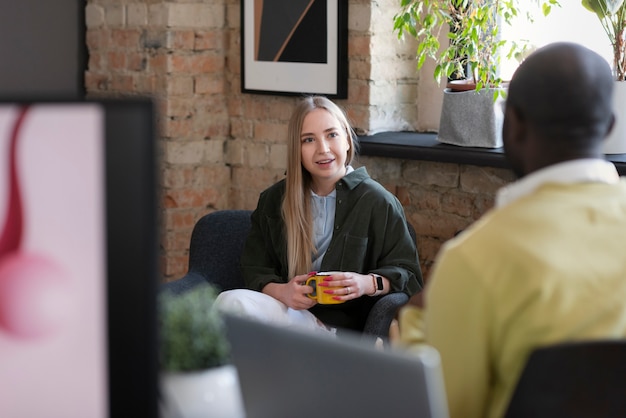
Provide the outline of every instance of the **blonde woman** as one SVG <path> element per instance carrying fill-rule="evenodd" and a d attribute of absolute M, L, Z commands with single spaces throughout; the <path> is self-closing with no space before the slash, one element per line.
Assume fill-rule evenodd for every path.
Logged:
<path fill-rule="evenodd" d="M 295 109 L 288 126 L 288 156 L 286 177 L 261 193 L 256 210 L 252 213 L 252 227 L 241 258 L 242 272 L 249 290 L 235 290 L 222 293 L 217 303 L 224 308 L 275 322 L 318 328 L 362 330 L 368 313 L 377 298 L 390 292 L 404 292 L 410 296 L 419 291 L 423 283 L 416 248 L 408 230 L 402 206 L 394 196 L 370 177 L 364 167 L 355 169 L 350 165 L 355 155 L 355 136 L 343 111 L 326 97 L 314 96 L 301 100 Z M 342 304 L 323 305 L 308 297 L 314 288 L 305 284 L 306 279 L 315 271 L 333 272 L 325 286 L 340 288 L 324 291 Z"/>

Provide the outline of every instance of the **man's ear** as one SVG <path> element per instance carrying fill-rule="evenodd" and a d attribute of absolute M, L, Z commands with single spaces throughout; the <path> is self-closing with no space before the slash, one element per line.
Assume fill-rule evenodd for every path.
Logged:
<path fill-rule="evenodd" d="M 611 120 L 608 126 L 608 128 L 605 135 L 605 138 L 609 138 L 608 137 L 612 132 L 615 127 L 616 118 L 614 112 L 611 116 Z"/>
<path fill-rule="evenodd" d="M 518 107 L 512 105 L 508 105 L 505 110 L 505 118 L 507 125 L 509 140 L 517 143 L 524 140 L 527 136 L 526 133 L 528 127 L 525 121 L 525 117 Z"/>

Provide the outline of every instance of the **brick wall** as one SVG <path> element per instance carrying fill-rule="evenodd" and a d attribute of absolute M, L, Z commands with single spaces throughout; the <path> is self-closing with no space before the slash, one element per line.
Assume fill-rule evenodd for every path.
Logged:
<path fill-rule="evenodd" d="M 85 78 L 88 95 L 94 97 L 147 95 L 154 98 L 158 107 L 159 144 L 161 152 L 162 270 L 165 281 L 179 277 L 186 272 L 189 237 L 195 221 L 203 214 L 218 209 L 254 209 L 260 191 L 282 177 L 285 169 L 287 121 L 296 99 L 291 97 L 242 94 L 240 87 L 240 0 L 88 0 L 86 14 L 89 63 Z M 396 0 L 349 0 L 349 98 L 341 101 L 358 133 L 371 133 L 383 130 L 436 129 L 440 97 L 438 86 L 415 72 L 412 42 L 399 43 L 391 30 Z M 508 171 L 475 167 L 370 157 L 360 157 L 358 165 L 365 164 L 372 175 L 398 196 L 405 206 L 408 218 L 417 230 L 422 267 L 427 271 L 441 243 L 471 222 L 491 206 L 494 190 L 512 178 Z"/>
<path fill-rule="evenodd" d="M 493 206 L 495 191 L 500 187 L 513 180 L 513 174 L 508 170 L 494 168 L 422 161 L 401 160 L 377 157 L 360 157 L 359 162 L 367 167 L 369 173 L 397 196 L 404 206 L 408 221 L 414 226 L 418 239 L 418 250 L 423 271 L 427 275 L 440 245 L 466 227 L 486 211 Z"/>

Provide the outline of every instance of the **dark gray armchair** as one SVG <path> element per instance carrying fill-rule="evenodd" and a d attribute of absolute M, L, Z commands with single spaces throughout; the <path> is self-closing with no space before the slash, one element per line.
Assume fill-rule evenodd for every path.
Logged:
<path fill-rule="evenodd" d="M 251 222 L 250 218 L 252 211 L 246 210 L 220 210 L 203 216 L 196 224 L 191 235 L 188 273 L 180 279 L 166 283 L 162 286 L 162 290 L 168 290 L 177 295 L 191 289 L 199 284 L 209 282 L 215 285 L 222 291 L 244 287 L 244 281 L 241 275 L 239 261 L 246 238 L 250 230 Z M 379 336 L 384 342 L 388 341 L 390 325 L 399 309 L 408 302 L 408 296 L 403 293 L 393 293 L 381 297 L 373 306 L 368 315 L 364 329 L 364 337 L 374 339 Z M 415 242 L 415 232 L 409 223 L 409 229 Z"/>
<path fill-rule="evenodd" d="M 552 418 L 556 417 L 583 418 L 591 417 L 595 418 L 626 417 L 626 339 L 564 342 L 538 348 L 531 353 L 514 392 L 505 417 L 510 418 Z"/>

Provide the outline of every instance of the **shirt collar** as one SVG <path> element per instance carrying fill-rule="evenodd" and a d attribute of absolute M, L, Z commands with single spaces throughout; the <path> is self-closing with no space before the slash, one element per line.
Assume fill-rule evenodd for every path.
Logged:
<path fill-rule="evenodd" d="M 312 197 L 317 199 L 322 200 L 328 198 L 336 198 L 336 189 L 333 189 L 333 191 L 327 195 L 323 196 L 321 196 L 317 194 L 311 189 L 311 193 Z"/>
<path fill-rule="evenodd" d="M 356 169 L 354 169 L 349 165 L 345 176 L 339 181 L 342 183 L 349 189 L 353 189 L 359 185 L 363 181 L 368 178 L 368 174 L 366 168 L 362 166 Z"/>
<path fill-rule="evenodd" d="M 313 197 L 321 198 L 324 197 L 328 197 L 335 198 L 336 196 L 336 189 L 332 189 L 334 190 L 329 194 L 325 196 L 321 196 L 317 195 L 311 188 L 311 193 Z M 346 172 L 344 176 L 344 177 L 355 170 L 354 169 L 351 165 L 348 165 L 346 168 Z"/>
<path fill-rule="evenodd" d="M 599 159 L 579 159 L 556 164 L 534 172 L 502 188 L 497 192 L 495 204 L 497 208 L 504 206 L 520 198 L 528 195 L 544 184 L 551 183 L 569 184 L 587 182 L 595 182 L 613 184 L 619 182 L 619 175 L 614 165 L 607 161 Z"/>

